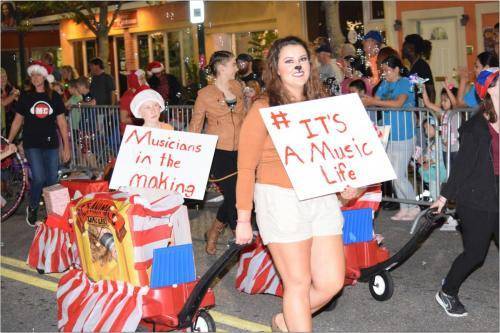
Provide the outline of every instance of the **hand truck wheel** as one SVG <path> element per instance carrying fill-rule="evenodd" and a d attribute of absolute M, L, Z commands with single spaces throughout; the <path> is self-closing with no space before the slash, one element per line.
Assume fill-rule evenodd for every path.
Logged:
<path fill-rule="evenodd" d="M 394 285 L 393 280 L 389 272 L 384 270 L 374 275 L 370 278 L 369 285 L 369 289 L 371 294 L 376 300 L 380 301 L 384 301 L 388 300 L 392 297 L 394 290 Z"/>

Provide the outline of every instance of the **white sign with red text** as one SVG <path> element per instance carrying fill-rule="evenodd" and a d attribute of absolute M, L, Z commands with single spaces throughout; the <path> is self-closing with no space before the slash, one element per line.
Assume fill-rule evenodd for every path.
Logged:
<path fill-rule="evenodd" d="M 357 94 L 350 94 L 340 96 L 260 109 L 261 115 L 288 175 L 299 200 L 303 200 L 343 191 L 348 185 L 355 188 L 395 179 L 395 173 L 374 127 L 362 103 Z"/>
<path fill-rule="evenodd" d="M 109 187 L 113 189 L 126 188 L 147 189 L 163 192 L 174 191 L 189 199 L 203 200 L 218 136 L 211 135 L 191 133 L 128 125 L 125 130 Z"/>

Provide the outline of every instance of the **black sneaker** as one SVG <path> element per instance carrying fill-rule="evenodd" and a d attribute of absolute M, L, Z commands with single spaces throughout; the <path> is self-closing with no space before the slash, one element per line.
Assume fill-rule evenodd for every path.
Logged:
<path fill-rule="evenodd" d="M 458 296 L 451 296 L 439 290 L 435 297 L 437 301 L 443 308 L 449 316 L 456 317 L 463 317 L 468 315 L 468 314 L 463 304 L 459 300 Z"/>
<path fill-rule="evenodd" d="M 38 216 L 38 208 L 32 209 L 31 207 L 27 206 L 26 211 L 26 221 L 29 226 L 34 227 L 36 226 L 36 224 Z"/>

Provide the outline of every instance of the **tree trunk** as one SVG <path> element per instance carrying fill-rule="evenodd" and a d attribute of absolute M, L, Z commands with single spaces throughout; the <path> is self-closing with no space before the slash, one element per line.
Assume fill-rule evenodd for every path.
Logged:
<path fill-rule="evenodd" d="M 97 28 L 98 48 L 99 46 L 98 53 L 99 57 L 103 61 L 104 65 L 104 69 L 106 73 L 110 74 L 109 61 L 109 41 L 108 37 L 109 33 L 108 24 L 108 1 L 102 1 L 99 5 L 99 21 L 97 24 Z"/>
<path fill-rule="evenodd" d="M 323 1 L 322 5 L 324 6 L 327 28 L 328 33 L 333 52 L 333 57 L 338 57 L 339 52 L 340 48 L 345 41 L 345 37 L 342 32 L 340 26 L 339 1 Z"/>
<path fill-rule="evenodd" d="M 104 69 L 106 73 L 110 73 L 109 62 L 109 45 L 108 32 L 104 30 L 104 31 L 100 30 L 99 32 L 98 39 L 98 54 L 99 58 L 101 58 L 104 64 Z"/>

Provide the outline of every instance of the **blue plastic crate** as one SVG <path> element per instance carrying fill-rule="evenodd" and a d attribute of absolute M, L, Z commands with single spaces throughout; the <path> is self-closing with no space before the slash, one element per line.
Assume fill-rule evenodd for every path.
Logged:
<path fill-rule="evenodd" d="M 371 208 L 364 208 L 355 210 L 343 211 L 344 218 L 343 235 L 343 241 L 346 245 L 351 243 L 371 241 L 373 238 L 373 212 Z"/>
<path fill-rule="evenodd" d="M 153 260 L 150 283 L 150 288 L 157 288 L 169 286 L 176 284 L 191 282 L 196 279 L 193 248 L 192 244 L 183 244 L 185 245 L 172 246 L 155 249 L 153 253 Z"/>

